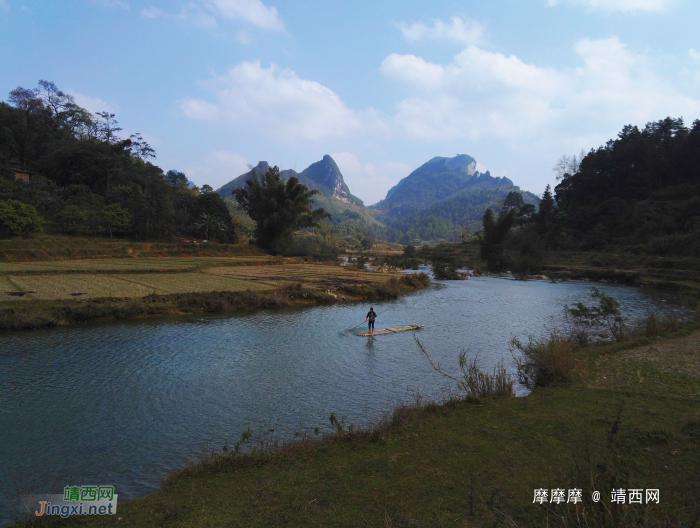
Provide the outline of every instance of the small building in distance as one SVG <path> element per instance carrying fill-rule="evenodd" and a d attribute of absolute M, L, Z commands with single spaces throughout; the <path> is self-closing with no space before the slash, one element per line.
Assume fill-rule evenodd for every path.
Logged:
<path fill-rule="evenodd" d="M 15 181 L 21 180 L 25 182 L 28 182 L 30 178 L 30 173 L 26 171 L 18 169 L 15 169 L 14 178 L 15 176 Z"/>
<path fill-rule="evenodd" d="M 11 160 L 10 168 L 14 173 L 14 177 L 15 181 L 22 180 L 20 181 L 29 182 L 31 175 L 31 171 L 22 166 L 19 160 L 15 158 Z"/>

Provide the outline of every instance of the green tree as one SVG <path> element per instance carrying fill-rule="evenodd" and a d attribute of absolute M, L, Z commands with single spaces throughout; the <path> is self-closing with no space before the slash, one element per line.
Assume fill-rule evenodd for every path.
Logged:
<path fill-rule="evenodd" d="M 24 235 L 41 231 L 43 220 L 34 207 L 15 200 L 8 200 L 0 201 L 0 232 L 4 232 L 11 235 Z"/>
<path fill-rule="evenodd" d="M 188 188 L 188 180 L 185 173 L 174 170 L 169 170 L 165 176 L 166 181 L 176 189 L 183 190 Z"/>
<path fill-rule="evenodd" d="M 483 236 L 481 242 L 481 259 L 485 261 L 489 269 L 501 271 L 506 268 L 507 264 L 503 246 L 503 242 L 516 217 L 517 212 L 514 208 L 506 212 L 502 210 L 497 219 L 495 219 L 492 209 L 487 209 L 483 217 Z"/>
<path fill-rule="evenodd" d="M 504 207 L 509 209 L 513 208 L 518 209 L 524 204 L 523 194 L 516 191 L 510 191 L 506 197 L 504 201 Z"/>
<path fill-rule="evenodd" d="M 554 212 L 555 207 L 554 198 L 553 198 L 550 185 L 548 183 L 539 204 L 538 222 L 545 231 L 549 229 Z"/>
<path fill-rule="evenodd" d="M 118 230 L 127 228 L 131 222 L 131 216 L 128 210 L 123 207 L 118 203 L 112 203 L 104 208 L 101 212 L 101 223 L 103 227 L 109 231 L 110 239 L 112 239 L 112 234 L 113 230 Z"/>
<path fill-rule="evenodd" d="M 62 208 L 56 218 L 57 221 L 60 227 L 63 232 L 72 234 L 81 233 L 85 233 L 89 230 L 88 215 L 86 210 L 79 206 L 74 204 L 68 204 Z"/>
<path fill-rule="evenodd" d="M 404 249 L 403 252 L 405 257 L 411 258 L 415 258 L 416 256 L 416 250 L 415 246 L 411 245 L 407 245 Z"/>
<path fill-rule="evenodd" d="M 224 222 L 220 218 L 215 217 L 208 213 L 201 213 L 199 220 L 194 226 L 198 229 L 204 229 L 204 234 L 205 240 L 209 240 L 210 234 L 214 235 L 213 234 L 218 231 L 226 231 L 227 228 Z"/>
<path fill-rule="evenodd" d="M 293 233 L 300 229 L 315 226 L 323 219 L 331 217 L 323 208 L 313 209 L 314 202 L 312 198 L 319 191 L 309 189 L 292 176 L 285 182 L 280 178 L 279 167 L 270 167 L 264 175 L 255 175 L 247 180 L 244 188 L 234 190 L 233 195 L 247 213 L 256 223 L 255 233 L 258 245 L 277 253 L 289 245 Z"/>
<path fill-rule="evenodd" d="M 364 237 L 361 241 L 361 246 L 363 250 L 370 250 L 374 246 L 375 242 L 372 238 L 366 237 Z"/>

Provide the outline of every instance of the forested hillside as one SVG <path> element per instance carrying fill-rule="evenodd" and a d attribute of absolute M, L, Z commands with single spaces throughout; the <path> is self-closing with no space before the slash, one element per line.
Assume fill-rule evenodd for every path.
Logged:
<path fill-rule="evenodd" d="M 417 240 L 454 240 L 457 233 L 465 230 L 471 233 L 480 230 L 484 208 L 490 208 L 498 211 L 502 209 L 504 200 L 512 191 L 522 195 L 524 203 L 536 206 L 539 200 L 532 193 L 515 191 L 516 186 L 504 189 L 476 189 L 462 192 L 445 200 L 433 204 L 407 216 L 394 219 L 384 219 L 391 227 L 406 234 L 400 238 L 403 243 L 412 243 Z"/>
<path fill-rule="evenodd" d="M 165 172 L 150 161 L 156 154 L 138 133 L 124 139 L 113 113 L 92 114 L 76 104 L 73 97 L 61 91 L 52 82 L 40 81 L 37 89 L 15 88 L 6 102 L 0 102 L 0 230 L 3 236 L 28 234 L 40 230 L 73 234 L 112 235 L 116 233 L 139 239 L 165 239 L 187 236 L 233 242 L 238 236 L 225 202 L 209 187 L 190 189 L 185 175 L 176 171 Z"/>
<path fill-rule="evenodd" d="M 481 257 L 491 269 L 510 269 L 514 271 L 536 271 L 543 262 L 543 250 L 587 250 L 644 255 L 700 257 L 700 120 L 695 120 L 691 128 L 687 128 L 682 119 L 669 118 L 649 123 L 642 129 L 631 125 L 625 126 L 616 138 L 578 158 L 563 157 L 556 166 L 559 182 L 552 194 L 549 184 L 545 190 L 536 213 L 522 216 L 518 220 L 511 209 L 509 216 L 505 211 L 496 218 L 488 211 L 484 214 L 481 238 Z"/>
<path fill-rule="evenodd" d="M 565 173 L 555 189 L 556 205 L 552 212 L 546 232 L 548 245 L 556 247 L 576 247 L 587 249 L 620 246 L 636 251 L 664 254 L 668 253 L 700 256 L 700 120 L 696 120 L 690 129 L 685 126 L 683 120 L 670 118 L 647 124 L 643 129 L 630 125 L 623 128 L 618 137 L 586 155 L 572 174 Z"/>

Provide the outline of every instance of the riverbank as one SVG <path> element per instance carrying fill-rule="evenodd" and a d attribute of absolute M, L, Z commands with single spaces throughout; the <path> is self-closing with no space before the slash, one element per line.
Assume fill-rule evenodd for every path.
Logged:
<path fill-rule="evenodd" d="M 660 256 L 615 252 L 547 250 L 539 252 L 532 260 L 529 271 L 512 271 L 518 278 L 525 279 L 532 277 L 549 279 L 554 281 L 571 280 L 587 280 L 606 283 L 622 284 L 644 288 L 650 288 L 672 292 L 683 299 L 693 309 L 700 300 L 700 259 L 691 257 Z M 434 254 L 442 258 L 452 258 L 464 261 L 479 273 L 483 268 L 480 258 L 480 245 L 478 241 L 471 241 L 461 244 L 445 243 L 424 253 L 429 256 Z M 514 253 L 509 256 L 512 261 L 517 261 L 517 255 Z"/>
<path fill-rule="evenodd" d="M 41 519 L 36 526 L 319 526 L 567 526 L 596 525 L 595 514 L 609 515 L 609 526 L 692 526 L 700 514 L 697 490 L 700 485 L 700 327 L 695 322 L 670 335 L 577 350 L 574 380 L 566 386 L 537 388 L 528 397 L 471 401 L 450 400 L 441 405 L 418 402 L 413 406 L 397 408 L 392 415 L 365 431 L 355 431 L 336 421 L 337 434 L 307 438 L 273 450 L 269 442 L 248 455 L 236 455 L 232 446 L 202 462 L 176 472 L 164 481 L 163 491 L 120 504 L 117 516 L 111 517 L 58 520 Z M 610 489 L 659 489 L 661 503 L 644 505 L 611 504 Z M 582 505 L 533 504 L 534 489 L 582 489 Z M 601 503 L 591 501 L 592 491 L 601 491 Z"/>
<path fill-rule="evenodd" d="M 0 302 L 0 330 L 36 329 L 104 320 L 199 313 L 215 313 L 297 305 L 324 304 L 371 299 L 389 299 L 424 288 L 431 283 L 426 274 L 391 275 L 349 270 L 338 266 L 294 264 L 208 268 L 195 272 L 133 273 L 118 277 L 108 271 L 101 273 L 77 273 L 64 276 L 56 274 L 31 274 L 21 277 L 27 282 L 52 290 L 53 298 L 33 299 L 26 293 L 17 300 Z M 101 283 L 123 288 L 122 292 L 133 295 L 100 297 L 99 292 L 105 290 Z M 70 299 L 64 290 L 76 289 L 76 282 L 85 290 L 92 288 L 93 294 L 79 292 L 88 298 Z M 157 293 L 154 283 L 161 289 L 175 289 L 176 293 Z M 141 297 L 134 294 L 151 288 L 153 293 Z M 12 277 L 13 287 L 18 283 L 16 272 Z M 56 292 L 56 286 L 62 282 L 63 289 Z M 220 291 L 208 291 L 213 287 L 218 287 Z"/>

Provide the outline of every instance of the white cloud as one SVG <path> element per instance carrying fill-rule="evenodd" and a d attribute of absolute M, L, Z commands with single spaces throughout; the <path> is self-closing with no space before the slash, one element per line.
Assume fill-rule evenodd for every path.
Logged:
<path fill-rule="evenodd" d="M 142 17 L 149 19 L 156 19 L 165 16 L 165 13 L 161 9 L 154 7 L 147 7 L 141 11 Z"/>
<path fill-rule="evenodd" d="M 211 3 L 221 16 L 227 18 L 243 20 L 259 27 L 267 29 L 280 30 L 284 29 L 282 21 L 278 14 L 277 10 L 274 6 L 268 7 L 259 0 L 212 0 Z"/>
<path fill-rule="evenodd" d="M 169 18 L 190 23 L 201 28 L 209 28 L 217 26 L 217 20 L 211 12 L 198 4 L 188 3 L 181 8 L 180 12 L 173 14 L 164 12 L 163 10 L 153 6 L 145 8 L 141 11 L 141 17 L 148 19 Z"/>
<path fill-rule="evenodd" d="M 227 74 L 204 84 L 215 94 L 216 102 L 212 103 L 201 99 L 188 99 L 181 103 L 181 109 L 186 116 L 195 119 L 209 121 L 221 121 L 240 129 L 258 129 L 269 135 L 286 139 L 320 140 L 327 137 L 347 135 L 363 128 L 363 122 L 373 119 L 373 111 L 357 112 L 349 109 L 335 92 L 317 82 L 300 78 L 293 70 L 279 68 L 274 65 L 264 68 L 257 62 L 243 62 L 233 67 Z"/>
<path fill-rule="evenodd" d="M 695 50 L 694 48 L 690 48 L 688 52 L 688 55 L 693 61 L 700 62 L 700 51 Z"/>
<path fill-rule="evenodd" d="M 219 19 L 225 19 L 238 20 L 265 29 L 284 31 L 284 25 L 275 6 L 268 7 L 260 0 L 201 0 L 197 2 L 190 2 L 184 5 L 178 13 L 173 14 L 167 13 L 156 7 L 148 7 L 142 10 L 141 15 L 146 19 L 171 18 L 192 23 L 198 27 L 207 28 L 217 26 Z M 102 1 L 119 1 L 117 0 L 98 0 Z"/>
<path fill-rule="evenodd" d="M 412 93 L 399 103 L 394 123 L 405 135 L 418 139 L 440 141 L 454 139 L 500 138 L 522 142 L 547 141 L 559 142 L 584 137 L 588 141 L 600 141 L 600 135 L 614 133 L 626 123 L 642 123 L 669 115 L 692 117 L 700 111 L 700 100 L 680 93 L 673 84 L 654 74 L 645 56 L 633 53 L 616 37 L 597 40 L 581 39 L 573 48 L 583 64 L 576 69 L 560 70 L 526 63 L 514 55 L 508 56 L 471 45 L 459 53 L 449 65 L 432 64 L 412 55 L 389 55 L 381 66 L 383 73 L 403 82 Z M 428 87 L 424 77 L 432 73 L 433 77 Z"/>
<path fill-rule="evenodd" d="M 88 96 L 72 90 L 67 90 L 74 98 L 77 105 L 84 108 L 92 113 L 103 112 L 116 113 L 116 105 L 103 100 L 97 97 Z"/>
<path fill-rule="evenodd" d="M 330 154 L 337 164 L 351 192 L 363 200 L 367 206 L 373 204 L 385 197 L 389 189 L 395 185 L 401 179 L 409 174 L 414 169 L 405 163 L 388 161 L 382 162 L 377 165 L 369 162 L 362 163 L 355 154 L 348 152 L 338 152 Z"/>
<path fill-rule="evenodd" d="M 223 150 L 218 150 L 208 153 L 202 162 L 188 166 L 183 169 L 189 180 L 200 186 L 207 184 L 215 189 L 219 188 L 233 179 L 248 171 L 248 167 L 249 161 L 241 155 Z"/>
<path fill-rule="evenodd" d="M 656 12 L 665 10 L 676 0 L 547 0 L 546 5 L 550 7 L 554 7 L 563 4 L 579 5 L 592 10 L 629 12 L 638 11 Z"/>
<path fill-rule="evenodd" d="M 462 43 L 476 44 L 482 41 L 484 31 L 482 26 L 477 22 L 469 20 L 459 16 L 452 16 L 449 22 L 445 22 L 439 19 L 434 19 L 430 25 L 423 22 L 415 22 L 409 25 L 402 23 L 399 26 L 403 35 L 407 40 L 412 41 L 424 39 L 437 39 L 450 40 Z"/>
<path fill-rule="evenodd" d="M 103 7 L 112 9 L 116 8 L 127 9 L 127 10 L 131 7 L 127 3 L 120 0 L 90 0 L 94 3 L 102 6 Z"/>
<path fill-rule="evenodd" d="M 382 63 L 381 70 L 385 75 L 416 85 L 421 85 L 427 88 L 433 87 L 442 83 L 443 79 L 444 69 L 441 65 L 430 63 L 421 58 L 414 55 L 402 55 L 394 53 L 388 56 Z"/>
<path fill-rule="evenodd" d="M 183 7 L 181 11 L 174 16 L 175 19 L 191 23 L 197 27 L 202 28 L 209 28 L 217 26 L 217 20 L 213 14 L 196 4 L 188 4 Z"/>

